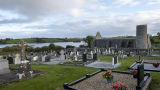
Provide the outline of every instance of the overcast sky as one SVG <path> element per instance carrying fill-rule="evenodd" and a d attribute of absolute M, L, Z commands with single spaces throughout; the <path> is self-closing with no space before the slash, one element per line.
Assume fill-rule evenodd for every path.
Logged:
<path fill-rule="evenodd" d="M 87 35 L 91 35 L 95 36 L 98 31 L 99 31 L 102 37 L 106 37 L 123 36 L 129 35 L 136 36 L 136 25 L 147 24 L 147 29 L 148 27 L 147 33 L 149 34 L 156 35 L 160 30 L 160 0 L 0 0 L 0 38 L 21 38 L 40 37 L 57 38 L 57 37 L 61 38 L 65 38 L 86 37 Z"/>

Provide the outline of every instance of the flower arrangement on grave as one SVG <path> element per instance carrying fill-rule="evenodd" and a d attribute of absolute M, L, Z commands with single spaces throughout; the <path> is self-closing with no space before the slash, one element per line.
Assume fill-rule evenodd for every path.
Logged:
<path fill-rule="evenodd" d="M 132 75 L 137 75 L 137 70 L 134 68 L 131 72 Z"/>
<path fill-rule="evenodd" d="M 153 62 L 155 63 L 152 63 L 154 67 L 158 67 L 159 65 L 158 61 L 157 63 Z"/>
<path fill-rule="evenodd" d="M 111 70 L 107 70 L 105 73 L 101 73 L 103 78 L 112 78 L 113 77 L 112 72 Z"/>
<path fill-rule="evenodd" d="M 111 89 L 120 90 L 129 90 L 128 87 L 128 85 L 124 85 L 120 82 L 116 82 L 114 86 L 114 84 L 111 84 Z"/>

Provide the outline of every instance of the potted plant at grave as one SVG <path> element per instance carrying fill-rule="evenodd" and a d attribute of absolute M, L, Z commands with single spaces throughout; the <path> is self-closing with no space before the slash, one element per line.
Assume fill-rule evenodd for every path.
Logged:
<path fill-rule="evenodd" d="M 137 78 L 137 70 L 134 68 L 131 72 L 131 73 L 133 76 L 133 78 Z"/>
<path fill-rule="evenodd" d="M 112 71 L 111 70 L 107 70 L 105 73 L 101 73 L 103 78 L 106 78 L 107 79 L 107 83 L 112 83 L 113 79 Z"/>
<path fill-rule="evenodd" d="M 114 84 L 111 84 L 111 89 L 120 90 L 129 90 L 128 87 L 128 85 L 124 85 L 120 82 L 116 82 L 114 86 Z"/>
<path fill-rule="evenodd" d="M 158 67 L 159 65 L 158 61 L 157 63 L 153 63 L 154 68 L 155 67 Z"/>

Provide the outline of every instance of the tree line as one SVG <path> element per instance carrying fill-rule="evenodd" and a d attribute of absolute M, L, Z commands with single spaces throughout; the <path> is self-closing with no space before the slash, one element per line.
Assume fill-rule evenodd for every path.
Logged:
<path fill-rule="evenodd" d="M 37 47 L 35 48 L 31 46 L 27 47 L 26 50 L 28 52 L 36 52 L 47 51 L 56 50 L 60 50 L 65 49 L 63 47 L 54 45 L 52 42 L 49 46 Z M 16 47 L 18 46 L 13 46 L 9 47 L 11 46 L 7 46 L 3 48 L 2 51 L 5 52 L 11 52 L 18 51 L 20 50 Z"/>

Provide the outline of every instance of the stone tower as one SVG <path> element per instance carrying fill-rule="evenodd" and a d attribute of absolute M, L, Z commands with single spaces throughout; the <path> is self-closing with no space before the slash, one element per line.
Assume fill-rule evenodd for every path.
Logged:
<path fill-rule="evenodd" d="M 148 46 L 147 41 L 148 43 L 147 38 L 147 25 L 137 25 L 136 30 L 136 48 L 139 49 L 147 49 Z"/>
<path fill-rule="evenodd" d="M 96 39 L 102 39 L 102 37 L 99 32 L 97 32 L 95 40 Z"/>

